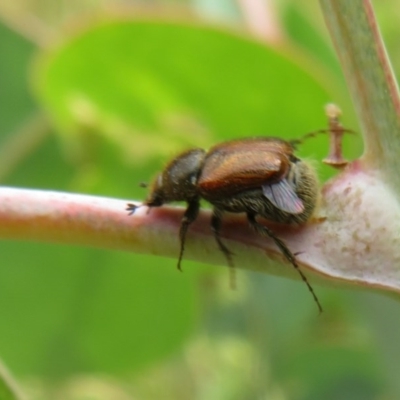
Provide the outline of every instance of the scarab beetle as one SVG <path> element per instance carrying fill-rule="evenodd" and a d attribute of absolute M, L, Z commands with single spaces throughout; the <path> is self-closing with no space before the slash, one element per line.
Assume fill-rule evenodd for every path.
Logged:
<path fill-rule="evenodd" d="M 245 213 L 250 226 L 260 235 L 270 237 L 290 263 L 296 268 L 312 294 L 320 310 L 321 306 L 311 286 L 297 264 L 295 257 L 282 240 L 277 237 L 270 229 L 257 221 L 256 217 L 259 216 L 267 220 L 285 224 L 302 224 L 310 219 L 316 206 L 319 192 L 317 176 L 313 168 L 308 164 L 294 155 L 294 143 L 272 137 L 255 137 L 224 142 L 213 147 L 209 151 L 199 148 L 188 150 L 175 157 L 154 180 L 148 197 L 142 205 L 150 207 L 157 207 L 173 201 L 187 201 L 187 207 L 183 216 L 179 233 L 180 243 L 180 251 L 178 259 L 178 268 L 181 269 L 181 261 L 183 256 L 186 236 L 189 226 L 198 216 L 201 198 L 207 201 L 213 206 L 211 227 L 219 248 L 225 255 L 229 265 L 233 266 L 232 254 L 219 237 L 223 212 Z M 127 210 L 132 215 L 139 206 L 128 204 Z"/>

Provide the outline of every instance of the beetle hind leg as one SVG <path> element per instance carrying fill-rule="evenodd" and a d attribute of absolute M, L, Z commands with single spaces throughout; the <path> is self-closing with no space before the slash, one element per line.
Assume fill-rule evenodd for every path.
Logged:
<path fill-rule="evenodd" d="M 214 208 L 211 220 L 211 227 L 214 234 L 215 239 L 221 252 L 225 255 L 228 265 L 230 268 L 230 284 L 231 288 L 236 288 L 236 279 L 233 260 L 232 255 L 233 257 L 234 253 L 230 251 L 222 241 L 219 233 L 221 228 L 222 222 L 222 216 L 223 212 L 218 208 Z"/>
<path fill-rule="evenodd" d="M 269 228 L 256 221 L 255 214 L 247 213 L 247 218 L 250 225 L 256 232 L 262 236 L 270 237 L 281 251 L 284 256 L 293 266 L 297 270 L 303 281 L 304 281 L 312 295 L 317 305 L 320 312 L 322 312 L 322 307 L 312 287 L 298 265 L 295 257 L 283 241 L 276 236 Z"/>
<path fill-rule="evenodd" d="M 179 234 L 180 242 L 180 250 L 177 267 L 182 272 L 181 266 L 181 262 L 183 257 L 187 232 L 190 225 L 192 223 L 195 221 L 198 215 L 200 206 L 199 200 L 197 198 L 188 202 L 188 206 L 182 218 Z"/>

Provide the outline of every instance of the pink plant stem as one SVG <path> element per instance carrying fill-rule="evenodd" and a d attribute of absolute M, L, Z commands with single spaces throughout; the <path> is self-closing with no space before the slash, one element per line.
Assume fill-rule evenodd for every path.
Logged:
<path fill-rule="evenodd" d="M 272 2 L 269 0 L 237 0 L 244 18 L 250 31 L 256 36 L 271 44 L 279 43 L 282 37 L 282 32 L 280 28 Z"/>
<path fill-rule="evenodd" d="M 44 241 L 83 245 L 177 257 L 178 253 L 178 231 L 182 214 L 182 208 L 166 207 L 157 208 L 150 211 L 145 207 L 138 209 L 133 216 L 129 216 L 126 207 L 128 201 L 103 197 L 40 190 L 20 189 L 0 187 L 0 237 L 5 239 Z M 193 237 L 197 241 L 209 241 L 212 247 L 218 252 L 210 228 L 210 213 L 205 211 L 192 226 L 188 241 Z M 237 219 L 233 218 L 234 224 L 244 225 L 249 244 L 253 236 L 241 218 Z M 213 255 L 201 253 L 204 261 L 213 263 Z M 223 256 L 218 254 L 217 261 L 223 260 Z M 232 234 L 231 237 L 240 238 L 242 235 Z"/>

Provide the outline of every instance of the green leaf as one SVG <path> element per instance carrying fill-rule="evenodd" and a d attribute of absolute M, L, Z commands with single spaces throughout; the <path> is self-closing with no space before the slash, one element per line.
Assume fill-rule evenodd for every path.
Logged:
<path fill-rule="evenodd" d="M 16 383 L 4 365 L 0 361 L 0 400 L 22 400 L 22 395 L 19 388 L 18 388 Z"/>
<path fill-rule="evenodd" d="M 12 31 L 7 27 L 0 23 L 0 55 L 1 59 L 0 68 L 0 122 L 0 137 L 10 134 L 12 130 L 16 129 L 28 116 L 34 112 L 35 108 L 31 95 L 28 90 L 28 84 L 27 73 L 31 58 L 35 49 L 34 45 Z"/>
<path fill-rule="evenodd" d="M 173 261 L 165 270 L 147 257 L 134 257 L 123 253 L 72 248 L 66 246 L 19 243 L 1 243 L 2 267 L 0 271 L 0 331 L 1 343 L 6 343 L 1 350 L 3 357 L 17 374 L 36 374 L 59 378 L 81 371 L 93 372 L 124 373 L 137 370 L 159 358 L 164 357 L 179 346 L 190 331 L 197 314 L 191 275 L 187 270 L 184 275 L 177 271 Z"/>
<path fill-rule="evenodd" d="M 315 21 L 315 13 L 319 13 L 319 8 L 317 4 L 310 4 L 306 7 L 298 2 L 289 2 L 285 9 L 284 18 L 284 22 L 287 32 L 292 40 L 309 55 L 313 57 L 313 63 L 320 63 L 319 68 L 324 68 L 340 78 L 340 83 L 345 90 L 345 84 L 339 62 L 334 52 L 328 35 L 323 36 L 321 30 L 317 29 Z"/>
<path fill-rule="evenodd" d="M 249 38 L 214 28 L 175 22 L 130 20 L 104 22 L 76 35 L 73 39 L 38 60 L 36 71 L 36 91 L 70 145 L 77 151 L 77 142 L 81 141 L 80 151 L 88 151 L 82 143 L 90 131 L 90 141 L 98 134 L 120 149 L 120 157 L 133 165 L 144 165 L 148 159 L 159 153 L 165 159 L 178 149 L 190 146 L 207 146 L 218 141 L 244 136 L 265 135 L 292 138 L 326 126 L 323 107 L 333 96 L 303 67 L 279 52 Z M 327 139 L 312 147 L 319 159 L 327 154 Z"/>

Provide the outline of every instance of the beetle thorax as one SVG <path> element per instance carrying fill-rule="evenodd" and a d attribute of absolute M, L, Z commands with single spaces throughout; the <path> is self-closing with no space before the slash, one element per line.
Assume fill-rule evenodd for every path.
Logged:
<path fill-rule="evenodd" d="M 205 150 L 201 149 L 193 149 L 183 153 L 171 161 L 160 175 L 154 181 L 150 195 L 146 203 L 151 206 L 155 201 L 157 205 L 174 201 L 189 201 L 194 198 L 198 197 L 197 181 L 203 164 Z"/>

